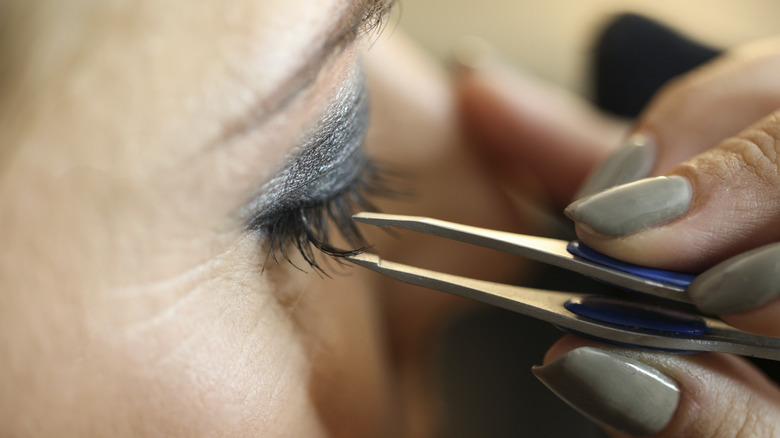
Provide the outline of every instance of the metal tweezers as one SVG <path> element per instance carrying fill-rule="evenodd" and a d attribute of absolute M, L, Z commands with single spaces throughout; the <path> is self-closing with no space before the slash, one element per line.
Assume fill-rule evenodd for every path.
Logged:
<path fill-rule="evenodd" d="M 383 260 L 377 255 L 366 252 L 346 258 L 351 262 L 401 281 L 472 299 L 549 322 L 566 331 L 620 345 L 672 352 L 697 352 L 716 351 L 780 361 L 780 338 L 761 337 L 738 330 L 718 319 L 691 312 L 675 310 L 654 304 L 641 303 L 608 296 L 543 290 L 491 282 L 442 273 Z M 694 276 L 640 267 L 608 258 L 576 242 L 517 234 L 463 225 L 431 218 L 362 212 L 352 216 L 355 221 L 375 226 L 401 228 L 506 252 L 576 272 L 625 289 L 680 302 L 690 303 L 685 289 Z"/>

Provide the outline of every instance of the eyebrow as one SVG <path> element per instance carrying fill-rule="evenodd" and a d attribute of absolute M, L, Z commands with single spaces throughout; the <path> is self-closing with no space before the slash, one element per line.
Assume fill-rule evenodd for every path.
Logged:
<path fill-rule="evenodd" d="M 381 31 L 383 23 L 395 4 L 397 0 L 355 0 L 350 3 L 331 29 L 327 33 L 320 44 L 307 59 L 278 89 L 275 93 L 258 103 L 249 113 L 254 114 L 263 114 L 258 118 L 254 118 L 250 121 L 243 118 L 227 125 L 223 132 L 213 144 L 221 144 L 246 131 L 248 125 L 255 127 L 262 125 L 275 114 L 279 113 L 314 82 L 322 67 L 326 64 L 326 60 L 355 41 L 359 35 L 376 31 Z"/>

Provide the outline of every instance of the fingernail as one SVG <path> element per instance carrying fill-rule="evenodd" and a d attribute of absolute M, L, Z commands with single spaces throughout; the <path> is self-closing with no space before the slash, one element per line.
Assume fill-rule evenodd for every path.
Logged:
<path fill-rule="evenodd" d="M 760 306 L 780 296 L 780 243 L 773 243 L 733 257 L 713 267 L 696 277 L 689 287 L 688 292 L 692 300 L 702 311 L 714 314 L 731 314 L 749 310 Z"/>
<path fill-rule="evenodd" d="M 680 391 L 675 381 L 653 368 L 639 361 L 614 353 L 589 347 L 581 347 L 565 354 L 550 364 L 533 368 L 534 375 L 553 392 L 576 410 L 592 420 L 604 426 L 632 435 L 651 435 L 659 432 L 667 426 L 676 411 L 680 396 Z"/>
<path fill-rule="evenodd" d="M 686 178 L 678 176 L 648 178 L 612 188 L 575 201 L 566 208 L 565 214 L 576 222 L 594 232 L 609 236 L 625 235 L 668 222 L 681 216 L 689 210 L 693 196 L 692 186 Z"/>
<path fill-rule="evenodd" d="M 637 133 L 632 135 L 627 139 L 626 144 L 597 167 L 588 177 L 577 194 L 577 199 L 602 191 L 611 187 L 631 182 L 647 176 L 655 163 L 656 149 L 655 143 L 650 136 L 642 133 Z"/>

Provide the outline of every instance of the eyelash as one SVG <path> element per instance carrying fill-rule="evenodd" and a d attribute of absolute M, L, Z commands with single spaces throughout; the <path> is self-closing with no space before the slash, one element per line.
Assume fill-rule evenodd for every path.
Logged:
<path fill-rule="evenodd" d="M 372 7 L 367 10 L 364 18 L 362 21 L 363 25 L 361 30 L 360 28 L 361 33 L 368 34 L 375 32 L 379 34 L 382 32 L 393 9 L 397 6 L 398 2 L 397 0 L 387 0 L 383 1 L 375 1 Z"/>
<path fill-rule="evenodd" d="M 355 179 L 346 188 L 323 200 L 306 203 L 282 211 L 265 220 L 261 224 L 255 223 L 249 227 L 261 231 L 268 239 L 268 252 L 266 256 L 266 265 L 270 259 L 279 264 L 280 258 L 303 270 L 292 262 L 291 256 L 288 252 L 290 248 L 295 248 L 309 266 L 321 274 L 327 275 L 317 259 L 317 250 L 334 259 L 342 258 L 360 253 L 365 249 L 366 243 L 352 218 L 352 214 L 362 210 L 377 211 L 369 199 L 375 197 L 394 197 L 403 193 L 391 188 L 400 174 L 371 160 L 367 160 L 363 169 Z M 396 0 L 374 1 L 373 7 L 368 10 L 358 33 L 378 35 L 383 31 Z M 332 243 L 331 223 L 354 249 L 346 250 L 335 247 Z"/>
<path fill-rule="evenodd" d="M 402 194 L 391 188 L 391 183 L 398 174 L 390 169 L 369 160 L 356 179 L 343 190 L 323 200 L 298 206 L 279 213 L 259 227 L 268 238 L 269 246 L 266 261 L 272 260 L 279 265 L 280 258 L 289 262 L 299 269 L 303 270 L 292 262 L 291 256 L 288 252 L 289 248 L 295 248 L 309 266 L 321 274 L 326 274 L 316 255 L 317 250 L 332 258 L 337 259 L 360 253 L 366 248 L 365 240 L 352 219 L 353 214 L 361 210 L 376 211 L 377 209 L 369 199 L 375 197 L 393 197 Z M 332 244 L 332 224 L 339 233 L 353 249 L 347 250 L 338 248 Z"/>

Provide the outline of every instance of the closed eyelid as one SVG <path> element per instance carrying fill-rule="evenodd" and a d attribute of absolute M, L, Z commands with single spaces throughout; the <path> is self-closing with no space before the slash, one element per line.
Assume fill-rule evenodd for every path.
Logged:
<path fill-rule="evenodd" d="M 305 204 L 319 202 L 343 190 L 354 181 L 365 167 L 367 161 L 363 149 L 363 142 L 369 122 L 369 102 L 362 69 L 356 68 L 349 79 L 344 82 L 314 130 L 305 135 L 301 145 L 291 152 L 287 165 L 261 188 L 261 195 L 249 205 L 248 210 L 254 216 L 251 222 L 250 228 L 255 227 L 281 211 Z"/>
<path fill-rule="evenodd" d="M 401 193 L 391 188 L 395 174 L 383 166 L 379 166 L 366 156 L 363 148 L 369 120 L 369 101 L 362 69 L 358 68 L 353 71 L 353 76 L 342 85 L 315 129 L 306 136 L 300 147 L 294 150 L 287 165 L 273 178 L 263 185 L 262 194 L 248 206 L 249 219 L 246 223 L 246 231 L 259 233 L 267 243 L 268 252 L 266 260 L 278 261 L 277 254 L 292 262 L 288 248 L 295 247 L 306 263 L 320 273 L 326 273 L 318 261 L 317 253 L 322 253 L 335 258 L 356 254 L 365 246 L 365 242 L 351 216 L 358 211 L 376 209 L 369 198 L 376 196 L 392 196 Z M 332 244 L 335 229 L 353 249 L 344 249 Z"/>

